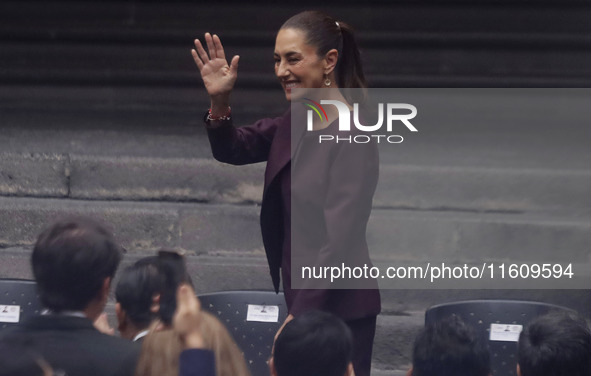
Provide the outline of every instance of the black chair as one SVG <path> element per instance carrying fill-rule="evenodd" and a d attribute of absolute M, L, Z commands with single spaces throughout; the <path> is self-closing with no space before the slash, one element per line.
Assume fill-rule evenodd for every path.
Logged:
<path fill-rule="evenodd" d="M 258 291 L 229 291 L 200 295 L 201 307 L 218 317 L 232 335 L 234 339 L 243 352 L 247 364 L 253 376 L 262 376 L 269 375 L 267 361 L 270 356 L 275 334 L 287 316 L 287 309 L 284 298 L 283 293 L 278 294 L 274 292 Z M 251 319 L 270 319 L 276 315 L 277 319 L 270 322 L 251 321 L 247 320 L 249 305 L 264 306 L 257 311 L 251 307 Z"/>
<path fill-rule="evenodd" d="M 516 375 L 517 355 L 517 342 L 513 340 L 490 340 L 491 324 L 501 324 L 506 325 L 508 330 L 515 325 L 525 325 L 534 318 L 555 310 L 571 310 L 567 308 L 555 305 L 537 302 L 525 301 L 497 300 L 475 300 L 448 303 L 430 307 L 425 313 L 425 323 L 428 324 L 456 314 L 466 323 L 473 326 L 484 341 L 488 342 L 491 356 L 491 368 L 493 376 L 511 376 Z"/>
<path fill-rule="evenodd" d="M 16 315 L 18 309 L 18 323 L 40 312 L 42 307 L 37 294 L 35 281 L 30 280 L 12 279 L 0 279 L 0 331 L 17 324 L 17 322 L 6 322 L 12 320 Z"/>

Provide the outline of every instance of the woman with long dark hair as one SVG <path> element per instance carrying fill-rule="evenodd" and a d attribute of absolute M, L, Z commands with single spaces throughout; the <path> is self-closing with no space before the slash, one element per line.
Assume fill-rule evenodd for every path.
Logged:
<path fill-rule="evenodd" d="M 355 261 L 371 265 L 365 238 L 365 232 L 377 181 L 378 158 L 376 147 L 367 147 L 359 154 L 347 154 L 345 144 L 328 146 L 301 159 L 305 169 L 314 165 L 314 176 L 320 176 L 322 181 L 312 200 L 305 199 L 306 203 L 319 217 L 312 221 L 292 221 L 292 206 L 303 199 L 292 190 L 295 185 L 307 186 L 306 182 L 296 181 L 299 177 L 306 179 L 306 174 L 294 174 L 291 152 L 291 112 L 287 111 L 282 117 L 263 119 L 252 125 L 238 128 L 233 126 L 230 105 L 230 95 L 237 77 L 239 56 L 234 56 L 228 64 L 219 36 L 206 33 L 205 38 L 208 52 L 198 39 L 192 54 L 211 100 L 211 106 L 205 118 L 206 126 L 213 154 L 217 160 L 236 165 L 267 161 L 261 216 L 261 228 L 272 279 L 277 291 L 282 278 L 289 315 L 286 322 L 306 311 L 316 309 L 332 312 L 343 319 L 351 329 L 354 341 L 353 364 L 357 376 L 369 376 L 377 313 L 381 310 L 379 289 L 293 289 L 291 272 L 292 254 L 313 253 L 320 258 L 334 260 L 333 256 L 347 250 L 355 254 Z M 277 34 L 274 54 L 276 75 L 288 101 L 292 101 L 292 91 L 299 88 L 314 89 L 366 88 L 359 50 L 351 28 L 345 23 L 317 11 L 308 11 L 297 14 L 285 22 Z M 315 232 L 315 242 L 301 242 L 303 247 L 292 245 L 292 240 L 306 238 L 309 232 Z M 333 89 L 341 102 L 352 108 L 352 98 Z M 337 123 L 338 117 L 334 109 L 326 115 L 328 124 Z"/>

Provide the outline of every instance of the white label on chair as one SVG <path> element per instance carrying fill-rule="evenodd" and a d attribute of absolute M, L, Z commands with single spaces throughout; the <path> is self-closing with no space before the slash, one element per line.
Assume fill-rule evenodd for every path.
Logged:
<path fill-rule="evenodd" d="M 523 328 L 523 325 L 509 324 L 496 324 L 492 323 L 490 330 L 490 341 L 499 341 L 518 342 L 520 334 Z"/>
<path fill-rule="evenodd" d="M 20 314 L 20 306 L 16 305 L 0 305 L 0 322 L 11 323 L 17 323 L 19 322 Z"/>
<path fill-rule="evenodd" d="M 272 306 L 250 305 L 249 303 L 248 308 L 247 317 L 246 321 L 269 322 L 278 322 L 279 316 L 279 307 L 271 305 Z"/>

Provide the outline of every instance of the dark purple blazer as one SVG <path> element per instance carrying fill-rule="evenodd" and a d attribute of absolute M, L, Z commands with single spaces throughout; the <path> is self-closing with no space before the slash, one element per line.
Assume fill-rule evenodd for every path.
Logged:
<path fill-rule="evenodd" d="M 345 320 L 353 320 L 377 315 L 381 308 L 378 288 L 361 290 L 353 289 L 312 289 L 296 290 L 291 288 L 290 271 L 291 259 L 290 224 L 286 223 L 285 206 L 290 204 L 291 196 L 290 188 L 291 170 L 291 112 L 287 111 L 282 117 L 262 119 L 252 125 L 238 128 L 234 127 L 231 121 L 207 124 L 207 130 L 214 158 L 222 162 L 238 165 L 267 161 L 260 220 L 263 241 L 274 287 L 277 292 L 283 275 L 283 286 L 289 313 L 295 316 L 307 310 L 318 309 L 334 313 Z M 360 257 L 357 261 L 370 263 L 365 242 L 365 228 L 367 217 L 361 218 L 363 231 L 359 252 Z M 359 169 L 349 169 L 343 164 L 348 173 L 353 175 L 346 179 L 354 184 L 344 185 L 345 189 L 354 188 L 351 192 L 355 195 L 356 182 L 363 182 L 366 177 L 354 175 Z M 327 229 L 343 220 L 342 213 L 337 210 L 324 216 Z M 327 154 L 316 158 L 325 161 L 334 160 L 335 149 L 330 147 L 325 149 Z M 374 185 L 364 205 L 371 207 Z M 321 250 L 329 256 L 334 251 L 339 250 L 329 248 Z M 327 164 L 318 168 L 329 169 L 331 165 Z M 374 163 L 377 168 L 377 148 Z M 323 195 L 317 198 L 322 201 Z M 320 208 L 323 203 L 317 203 Z M 377 183 L 377 171 L 375 177 Z"/>

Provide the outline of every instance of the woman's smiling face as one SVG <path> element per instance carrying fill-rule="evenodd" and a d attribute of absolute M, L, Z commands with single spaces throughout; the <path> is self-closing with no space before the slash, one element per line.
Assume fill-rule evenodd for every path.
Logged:
<path fill-rule="evenodd" d="M 292 99 L 291 91 L 295 88 L 321 88 L 323 85 L 326 67 L 326 60 L 317 55 L 317 48 L 306 43 L 304 33 L 298 29 L 286 28 L 279 31 L 277 35 L 274 54 L 275 66 L 275 73 L 279 80 L 284 90 L 287 101 Z"/>

